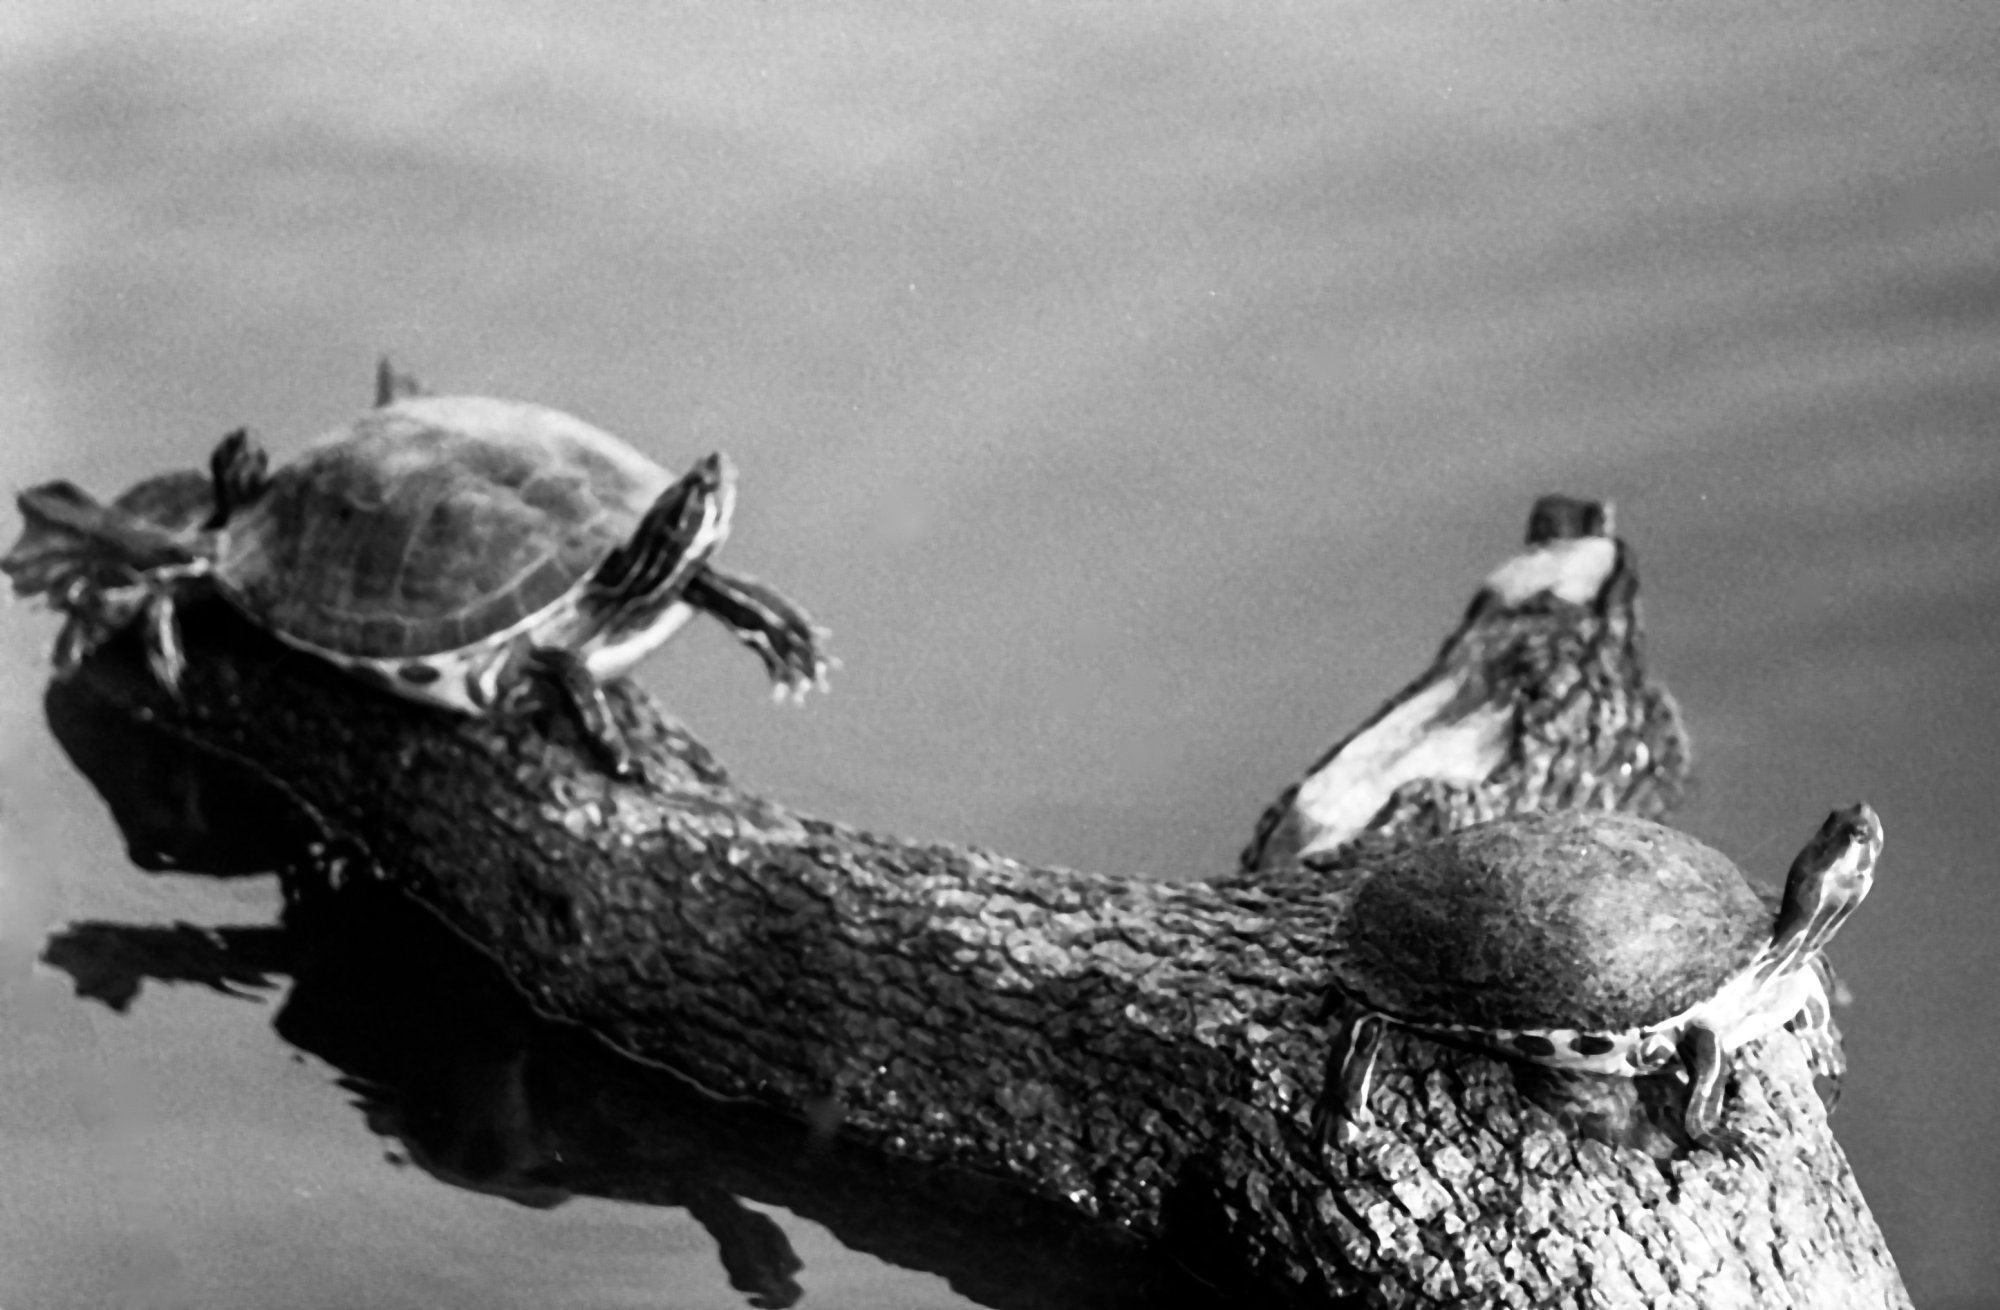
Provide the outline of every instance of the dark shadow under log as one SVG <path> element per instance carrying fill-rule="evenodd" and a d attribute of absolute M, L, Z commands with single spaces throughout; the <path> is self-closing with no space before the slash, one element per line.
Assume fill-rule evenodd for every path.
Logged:
<path fill-rule="evenodd" d="M 1768 1148 L 1768 1168 L 1697 1153 L 1664 1161 L 1581 1137 L 1522 1093 L 1508 1064 L 1397 1035 L 1384 1053 L 1375 1124 L 1325 1149 L 1309 1127 L 1328 1046 L 1322 1011 L 1336 930 L 1371 842 L 1419 812 L 1432 826 L 1555 800 L 1643 806 L 1679 787 L 1678 723 L 1610 700 L 1656 694 L 1634 661 L 1604 644 L 1636 624 L 1627 590 L 1577 600 L 1491 585 L 1432 669 L 1383 714 L 1449 676 L 1453 690 L 1418 718 L 1449 724 L 1479 712 L 1482 744 L 1504 734 L 1484 782 L 1399 777 L 1367 820 L 1312 869 L 1273 859 L 1243 876 L 1181 885 L 1031 866 L 985 851 L 910 842 L 803 816 L 735 787 L 700 745 L 626 684 L 610 690 L 646 770 L 629 785 L 602 775 L 559 719 L 509 724 L 466 721 L 383 697 L 276 645 L 215 604 L 185 611 L 190 670 L 178 703 L 149 682 L 129 640 L 105 646 L 76 674 L 136 718 L 244 762 L 294 795 L 324 831 L 326 870 L 381 879 L 415 899 L 501 965 L 538 1011 L 575 1022 L 714 1093 L 828 1128 L 856 1147 L 992 1176 L 1085 1218 L 1202 1258 L 1211 1274 L 1299 1304 L 1419 1305 L 1892 1306 L 1908 1304 L 1887 1251 L 1832 1135 L 1796 1040 L 1781 1031 L 1741 1062 L 1730 1113 Z"/>

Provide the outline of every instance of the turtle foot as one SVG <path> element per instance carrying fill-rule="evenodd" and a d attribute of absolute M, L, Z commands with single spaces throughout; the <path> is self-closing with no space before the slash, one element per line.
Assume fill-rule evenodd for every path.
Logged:
<path fill-rule="evenodd" d="M 828 632 L 814 623 L 806 611 L 777 591 L 751 578 L 704 567 L 691 575 L 681 595 L 689 603 L 719 621 L 760 658 L 773 684 L 773 698 L 801 702 L 810 690 L 826 691 L 828 674 L 838 663 L 824 652 Z"/>
<path fill-rule="evenodd" d="M 1718 1128 L 1695 1143 L 1702 1149 L 1713 1151 L 1730 1163 L 1747 1164 L 1760 1168 L 1768 1168 L 1770 1157 L 1765 1147 L 1747 1134 L 1736 1129 Z"/>

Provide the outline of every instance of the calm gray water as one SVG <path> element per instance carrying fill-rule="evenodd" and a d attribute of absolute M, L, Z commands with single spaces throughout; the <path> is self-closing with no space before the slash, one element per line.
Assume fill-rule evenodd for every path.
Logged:
<path fill-rule="evenodd" d="M 800 712 L 770 708 L 753 665 L 715 629 L 691 631 L 643 675 L 747 780 L 810 812 L 1077 866 L 1191 876 L 1225 868 L 1269 796 L 1422 663 L 1545 489 L 1613 497 L 1642 558 L 1655 660 L 1689 710 L 1703 784 L 1683 823 L 1773 879 L 1831 806 L 1866 797 L 1890 839 L 1876 894 L 1838 942 L 1853 1073 L 1835 1124 L 1921 1307 L 2000 1305 L 2000 1006 L 1993 983 L 2000 708 L 2000 10 L 1971 3 L 1217 3 L 598 5 L 29 4 L 0 43 L 7 138 L 0 482 L 68 476 L 101 490 L 200 457 L 226 428 L 252 423 L 280 455 L 365 403 L 374 353 L 387 348 L 441 389 L 511 394 L 574 409 L 672 463 L 724 447 L 744 479 L 729 563 L 780 583 L 836 629 L 836 691 Z M 143 877 L 40 721 L 46 617 L 17 607 L 1 623 L 0 1305 L 34 1307 L 736 1306 L 708 1241 L 682 1212 L 583 1200 L 536 1210 L 397 1167 L 327 1068 L 272 1035 L 271 1006 L 155 986 L 118 1017 L 26 963 L 58 920 L 261 922 L 276 906 L 269 886 Z M 783 1215 L 813 1306 L 959 1305 L 939 1280 L 843 1252 L 818 1228 Z"/>

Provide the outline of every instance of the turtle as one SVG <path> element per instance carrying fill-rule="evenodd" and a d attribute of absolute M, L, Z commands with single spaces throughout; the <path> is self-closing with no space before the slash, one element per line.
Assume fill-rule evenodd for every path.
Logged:
<path fill-rule="evenodd" d="M 175 691 L 184 667 L 174 607 L 196 588 L 211 588 L 280 641 L 408 699 L 476 716 L 508 711 L 530 681 L 554 689 L 614 774 L 629 773 L 631 756 L 600 688 L 660 645 L 698 609 L 718 619 L 761 657 L 781 696 L 825 684 L 824 630 L 776 590 L 706 564 L 730 530 L 735 470 L 716 452 L 679 478 L 603 430 L 552 407 L 480 396 L 432 396 L 383 360 L 374 409 L 316 440 L 275 471 L 246 429 L 228 434 L 214 450 L 206 477 L 187 469 L 145 480 L 105 507 L 69 482 L 49 482 L 19 495 L 27 530 L 1 565 L 22 594 L 44 594 L 72 616 L 55 649 L 59 674 L 117 629 L 142 622 L 153 673 Z"/>
<path fill-rule="evenodd" d="M 1636 816 L 1602 811 L 1535 813 L 1487 821 L 1389 856 L 1363 876 L 1342 923 L 1330 1004 L 1333 1038 L 1316 1118 L 1323 1135 L 1341 1120 L 1366 1125 L 1373 1070 L 1385 1024 L 1552 1070 L 1628 1078 L 1664 1072 L 1686 1083 L 1685 1138 L 1698 1146 L 1736 1155 L 1748 1145 L 1721 1125 L 1728 1076 L 1735 1052 L 1778 1028 L 1827 1022 L 1826 977 L 1821 951 L 1868 893 L 1884 836 L 1873 809 L 1858 804 L 1832 812 L 1793 862 L 1775 915 L 1726 856 L 1682 832 Z"/>

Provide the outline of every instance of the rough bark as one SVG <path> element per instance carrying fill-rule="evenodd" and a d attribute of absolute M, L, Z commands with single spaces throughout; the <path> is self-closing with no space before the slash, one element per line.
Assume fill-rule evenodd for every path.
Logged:
<path fill-rule="evenodd" d="M 1314 869 L 1275 862 L 1245 876 L 1177 885 L 1027 865 L 991 852 L 904 841 L 797 814 L 737 787 L 694 740 L 627 685 L 610 690 L 647 774 L 629 785 L 605 777 L 555 716 L 505 724 L 466 721 L 392 701 L 277 647 L 218 606 L 186 611 L 190 671 L 178 703 L 151 686 L 127 642 L 105 647 L 78 675 L 162 729 L 242 759 L 292 792 L 325 830 L 328 870 L 383 879 L 426 906 L 499 963 L 540 1012 L 584 1024 L 627 1052 L 671 1067 L 710 1091 L 825 1126 L 864 1149 L 991 1174 L 1073 1213 L 1161 1243 L 1280 1302 L 1373 1305 L 1899 1306 L 1908 1300 L 1812 1088 L 1800 1043 L 1780 1032 L 1743 1060 L 1730 1105 L 1738 1127 L 1767 1145 L 1768 1167 L 1702 1153 L 1664 1160 L 1590 1139 L 1541 1107 L 1508 1064 L 1396 1034 L 1383 1054 L 1373 1126 L 1324 1145 L 1309 1127 L 1328 1046 L 1322 1011 L 1336 928 L 1372 846 L 1365 836 Z M 1393 832 L 1557 801 L 1652 807 L 1676 793 L 1685 759 L 1671 706 L 1636 665 L 1636 580 L 1623 553 L 1617 583 L 1582 605 L 1552 596 L 1477 601 L 1433 668 L 1389 708 L 1443 677 L 1490 708 L 1511 735 L 1484 782 L 1400 782 L 1371 826 Z"/>

